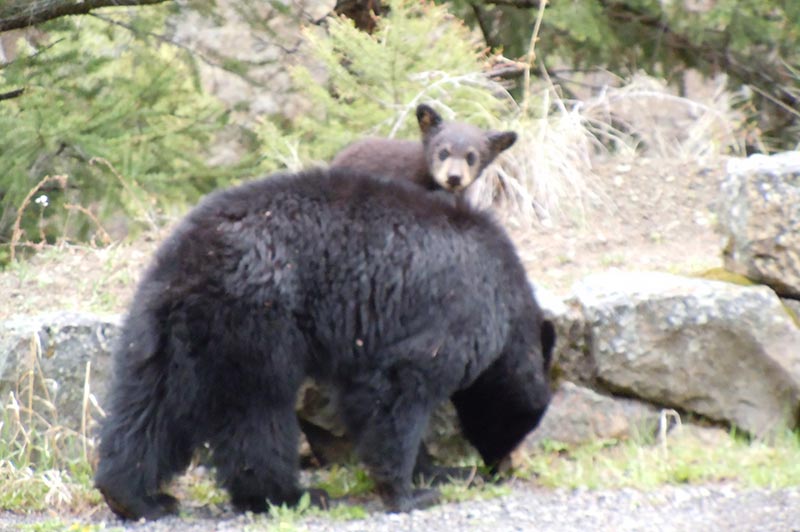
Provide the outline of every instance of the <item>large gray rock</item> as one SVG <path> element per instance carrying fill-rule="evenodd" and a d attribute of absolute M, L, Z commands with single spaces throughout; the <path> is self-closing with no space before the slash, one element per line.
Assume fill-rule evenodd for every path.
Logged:
<path fill-rule="evenodd" d="M 21 404 L 26 404 L 32 381 L 35 400 L 35 409 L 51 423 L 57 423 L 76 430 L 80 428 L 83 413 L 84 393 L 87 366 L 90 362 L 90 393 L 100 400 L 104 397 L 110 369 L 110 350 L 119 332 L 119 317 L 69 312 L 55 312 L 34 316 L 20 316 L 0 324 L 0 394 L 4 405 L 9 399 L 9 392 L 16 393 Z M 90 410 L 89 414 L 95 414 L 97 410 Z"/>
<path fill-rule="evenodd" d="M 585 321 L 580 306 L 572 299 L 565 301 L 543 287 L 531 285 L 545 317 L 554 323 L 556 331 L 556 343 L 552 360 L 551 375 L 551 380 L 558 381 L 563 378 L 576 383 L 590 386 L 594 383 L 595 369 L 591 360 L 586 356 L 587 344 Z"/>
<path fill-rule="evenodd" d="M 590 357 L 585 356 L 588 344 L 587 329 L 580 306 L 573 300 L 565 301 L 542 286 L 532 285 L 538 302 L 546 317 L 554 322 L 557 333 L 552 375 L 555 383 L 552 400 L 545 417 L 535 431 L 529 435 L 514 456 L 534 452 L 543 442 L 552 441 L 573 445 L 585 444 L 596 440 L 619 439 L 652 435 L 659 422 L 660 411 L 656 406 L 631 398 L 620 397 L 599 393 L 589 388 L 595 381 L 596 369 Z"/>
<path fill-rule="evenodd" d="M 719 209 L 719 228 L 727 240 L 723 253 L 726 268 L 758 282 L 772 286 L 780 295 L 800 297 L 800 152 L 787 152 L 771 156 L 755 155 L 745 159 L 732 159 L 728 165 L 728 173 L 723 183 Z"/>
<path fill-rule="evenodd" d="M 773 291 L 764 286 L 744 287 L 722 282 L 701 280 L 660 273 L 633 273 L 609 272 L 588 277 L 575 286 L 575 301 L 582 310 L 585 321 L 584 346 L 579 355 L 585 357 L 584 366 L 590 368 L 590 380 L 598 387 L 704 415 L 712 419 L 729 422 L 759 436 L 779 427 L 796 427 L 800 394 L 800 331 Z"/>

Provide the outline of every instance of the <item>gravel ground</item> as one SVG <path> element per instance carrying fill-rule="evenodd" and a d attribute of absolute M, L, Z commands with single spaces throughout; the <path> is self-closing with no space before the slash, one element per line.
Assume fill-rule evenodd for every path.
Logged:
<path fill-rule="evenodd" d="M 311 532 L 343 531 L 386 532 L 402 531 L 437 532 L 467 531 L 474 532 L 534 531 L 541 532 L 649 531 L 668 532 L 673 531 L 800 532 L 800 487 L 780 490 L 746 489 L 728 485 L 704 486 L 665 486 L 648 492 L 630 489 L 612 490 L 545 490 L 520 482 L 513 486 L 511 494 L 497 498 L 442 505 L 428 510 L 402 514 L 371 513 L 366 519 L 353 521 L 336 521 L 318 517 L 304 519 L 277 527 L 267 518 L 233 514 L 226 510 L 221 517 L 210 518 L 196 515 L 186 518 L 166 518 L 155 522 L 123 523 L 104 513 L 78 522 L 103 524 L 110 529 L 137 531 L 169 531 L 180 532 L 258 530 L 307 530 Z M 0 530 L 18 530 L 24 518 L 28 528 L 36 519 L 4 513 L 0 515 Z M 73 523 L 67 518 L 63 518 L 63 523 Z"/>
<path fill-rule="evenodd" d="M 738 490 L 730 486 L 700 487 L 694 486 L 666 487 L 650 492 L 631 490 L 576 491 L 535 489 L 522 486 L 506 497 L 447 505 L 427 511 L 401 515 L 375 514 L 369 520 L 334 525 L 317 520 L 307 523 L 310 531 L 387 531 L 394 530 L 440 532 L 459 530 L 479 532 L 530 531 L 588 532 L 593 531 L 694 531 L 800 531 L 800 488 L 778 491 L 754 490 Z"/>

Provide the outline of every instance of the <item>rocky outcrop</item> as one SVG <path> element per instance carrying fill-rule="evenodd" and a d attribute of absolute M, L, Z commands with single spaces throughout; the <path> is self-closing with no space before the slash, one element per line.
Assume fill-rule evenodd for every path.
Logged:
<path fill-rule="evenodd" d="M 719 227 L 726 240 L 723 255 L 727 269 L 743 275 L 756 282 L 771 286 L 779 295 L 800 298 L 800 152 L 787 152 L 771 156 L 754 155 L 745 159 L 733 159 L 728 163 L 727 175 L 722 185 L 719 209 Z"/>
<path fill-rule="evenodd" d="M 75 429 L 80 427 L 83 410 L 87 366 L 90 368 L 88 392 L 99 398 L 104 397 L 110 369 L 110 351 L 119 329 L 119 318 L 84 313 L 57 312 L 30 317 L 21 316 L 0 324 L 0 395 L 4 403 L 9 399 L 9 393 L 14 392 L 21 403 L 25 404 L 28 397 L 35 398 L 37 412 L 43 415 L 49 423 L 57 423 Z"/>
<path fill-rule="evenodd" d="M 290 66 L 303 63 L 301 26 L 313 24 L 333 12 L 335 0 L 301 0 L 281 5 L 269 2 L 254 3 L 246 9 L 229 0 L 219 0 L 213 12 L 206 13 L 193 9 L 181 9 L 170 20 L 171 38 L 190 49 L 203 60 L 197 62 L 199 75 L 206 90 L 240 113 L 246 122 L 257 116 L 279 114 L 291 119 L 308 106 L 291 89 Z"/>
<path fill-rule="evenodd" d="M 765 286 L 744 287 L 728 283 L 689 278 L 660 273 L 632 273 L 610 272 L 587 277 L 575 287 L 571 308 L 580 308 L 583 323 L 571 322 L 572 336 L 558 350 L 558 365 L 568 378 L 586 382 L 596 388 L 639 398 L 733 424 L 755 434 L 763 434 L 780 427 L 796 427 L 800 392 L 800 331 L 774 292 Z"/>

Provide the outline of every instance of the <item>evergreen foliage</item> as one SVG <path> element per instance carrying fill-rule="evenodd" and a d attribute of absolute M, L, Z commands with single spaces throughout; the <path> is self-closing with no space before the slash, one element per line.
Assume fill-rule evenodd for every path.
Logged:
<path fill-rule="evenodd" d="M 376 30 L 371 34 L 359 31 L 348 18 L 329 18 L 327 35 L 311 29 L 306 32 L 311 54 L 326 68 L 327 81 L 321 84 L 307 68 L 297 68 L 292 72 L 296 90 L 308 97 L 313 108 L 283 130 L 273 123 L 266 123 L 260 132 L 263 143 L 262 150 L 266 167 L 297 166 L 328 160 L 348 143 L 364 136 L 382 136 L 418 139 L 419 131 L 414 112 L 418 103 L 433 101 L 446 120 L 456 118 L 483 126 L 496 125 L 497 118 L 513 107 L 513 102 L 501 87 L 487 79 L 481 71 L 485 58 L 479 39 L 458 19 L 449 14 L 446 7 L 412 0 L 392 0 L 387 15 L 378 20 Z"/>
<path fill-rule="evenodd" d="M 800 3 L 795 0 L 723 0 L 666 2 L 659 0 L 550 0 L 545 11 L 538 50 L 544 65 L 556 79 L 566 82 L 585 69 L 607 69 L 627 80 L 640 69 L 680 86 L 686 68 L 694 68 L 706 75 L 728 74 L 731 89 L 746 85 L 752 104 L 751 115 L 754 135 L 767 140 L 762 149 L 795 148 L 800 129 Z M 487 43 L 502 48 L 507 56 L 520 57 L 526 52 L 537 9 L 533 7 L 488 6 L 476 0 L 438 0 L 454 6 L 458 15 L 482 29 Z M 570 83 L 561 83 L 565 90 L 570 91 Z"/>
<path fill-rule="evenodd" d="M 43 235 L 49 242 L 59 237 L 86 239 L 97 229 L 97 221 L 122 212 L 137 218 L 147 214 L 152 223 L 162 211 L 192 200 L 217 185 L 222 170 L 208 167 L 203 158 L 214 133 L 221 128 L 226 118 L 221 106 L 208 96 L 203 95 L 189 60 L 177 49 L 141 35 L 163 26 L 168 11 L 166 7 L 125 10 L 126 24 L 135 31 L 91 17 L 60 19 L 41 26 L 48 38 L 35 50 L 20 39 L 19 56 L 0 67 L 0 93 L 23 88 L 22 96 L 0 102 L 0 245 L 7 255 L 12 225 L 24 198 L 45 176 L 67 175 L 66 189 L 48 184 L 35 194 L 48 197 L 26 207 L 22 216 L 23 241 L 36 241 Z M 79 205 L 92 214 L 67 209 L 65 204 Z M 237 171 L 228 169 L 226 177 L 235 177 Z"/>
<path fill-rule="evenodd" d="M 485 77 L 486 43 L 513 58 L 526 54 L 537 9 L 531 0 L 506 0 L 500 5 L 469 0 L 387 0 L 373 34 L 358 31 L 348 19 L 331 17 L 304 30 L 309 51 L 325 70 L 324 76 L 300 67 L 293 70 L 294 89 L 307 99 L 311 108 L 292 122 L 266 120 L 257 128 L 258 144 L 235 168 L 212 168 L 205 162 L 215 136 L 226 126 L 228 114 L 216 100 L 201 91 L 190 53 L 155 36 L 164 31 L 166 16 L 177 7 L 171 1 L 159 6 L 96 11 L 104 19 L 112 17 L 122 25 L 90 16 L 57 19 L 37 27 L 47 36 L 30 46 L 21 38 L 19 55 L 0 65 L 0 96 L 24 90 L 20 96 L 0 100 L 0 264 L 6 254 L 17 212 L 23 207 L 21 240 L 87 239 L 115 214 L 155 222 L 168 209 L 178 210 L 208 190 L 259 172 L 325 162 L 346 144 L 365 135 L 419 138 L 413 110 L 419 102 L 432 101 L 445 119 L 460 119 L 485 127 L 513 127 L 522 133 L 542 130 L 529 120 L 547 119 L 547 105 L 516 105 L 504 88 Z M 640 69 L 678 84 L 687 66 L 708 74 L 727 72 L 733 89 L 745 86 L 742 110 L 750 112 L 753 135 L 747 140 L 763 149 L 796 147 L 800 128 L 800 3 L 789 0 L 715 0 L 708 2 L 662 2 L 658 0 L 552 0 L 546 9 L 536 55 L 569 98 L 569 78 L 579 78 L 581 69 L 607 68 L 626 79 Z M 300 6 L 275 0 L 237 0 L 229 5 L 239 13 L 283 12 Z M 218 56 L 222 68 L 247 78 L 247 61 Z M 182 7 L 218 15 L 220 6 L 213 0 L 191 0 Z M 65 189 L 56 178 L 44 183 L 24 206 L 23 201 L 46 176 L 67 175 Z M 270 15 L 245 17 L 269 28 Z"/>

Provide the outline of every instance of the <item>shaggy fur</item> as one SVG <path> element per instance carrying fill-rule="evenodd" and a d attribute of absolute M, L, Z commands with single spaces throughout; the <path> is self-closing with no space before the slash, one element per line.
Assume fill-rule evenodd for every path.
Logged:
<path fill-rule="evenodd" d="M 537 425 L 551 398 L 546 377 L 554 336 L 552 325 L 543 319 L 511 242 L 489 216 L 438 198 L 410 185 L 339 171 L 278 175 L 211 194 L 184 219 L 157 252 L 133 299 L 115 355 L 108 414 L 101 427 L 96 485 L 116 513 L 125 518 L 154 518 L 176 510 L 177 500 L 162 491 L 171 478 L 186 469 L 194 450 L 208 442 L 219 483 L 229 491 L 233 504 L 240 510 L 265 511 L 269 504 L 295 504 L 303 492 L 298 484 L 298 423 L 294 410 L 298 386 L 309 376 L 335 389 L 342 418 L 388 509 L 402 511 L 433 502 L 436 494 L 412 491 L 410 476 L 431 409 L 452 397 L 466 436 L 490 466 L 502 459 Z"/>
<path fill-rule="evenodd" d="M 512 131 L 486 131 L 466 123 L 444 121 L 433 108 L 425 104 L 417 106 L 416 114 L 421 133 L 421 142 L 417 141 L 377 138 L 368 138 L 357 141 L 343 149 L 331 162 L 332 167 L 347 168 L 394 179 L 410 181 L 430 190 L 443 190 L 453 193 L 461 193 L 480 177 L 485 168 L 503 151 L 513 145 L 518 136 Z"/>

